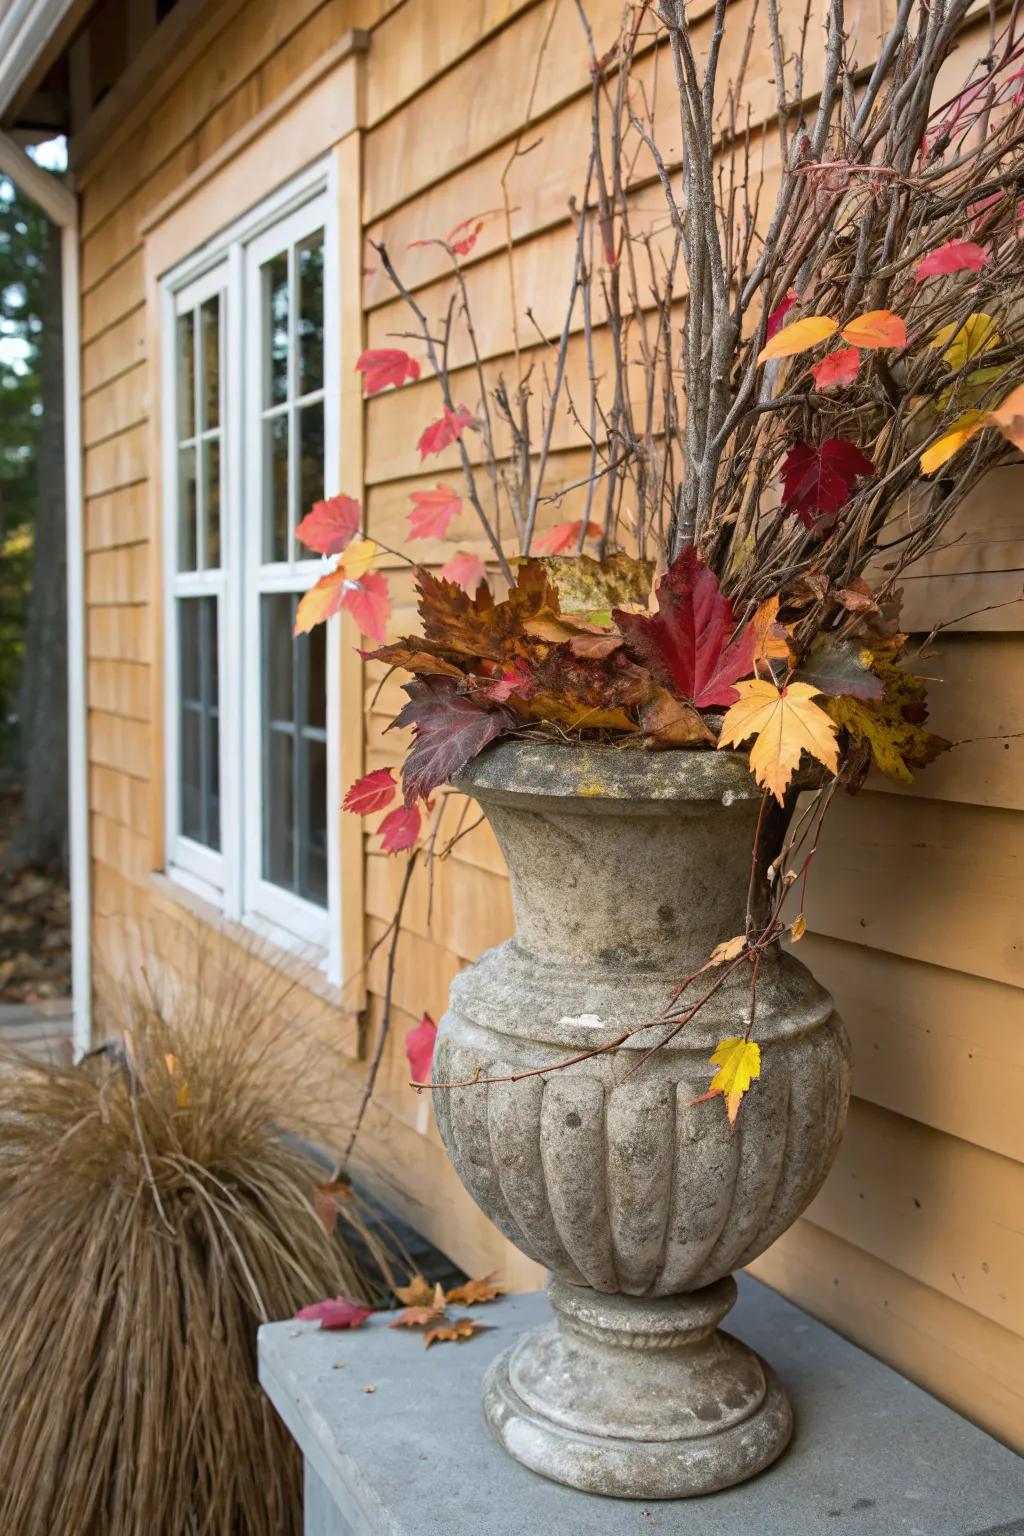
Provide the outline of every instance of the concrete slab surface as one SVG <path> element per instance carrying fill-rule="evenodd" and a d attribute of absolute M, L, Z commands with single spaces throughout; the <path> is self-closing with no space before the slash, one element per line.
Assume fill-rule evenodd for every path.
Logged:
<path fill-rule="evenodd" d="M 549 1306 L 541 1293 L 508 1297 L 473 1311 L 491 1329 L 462 1344 L 439 1344 L 425 1352 L 417 1332 L 389 1328 L 381 1316 L 352 1333 L 321 1333 L 317 1324 L 281 1322 L 259 1330 L 260 1380 L 306 1457 L 308 1480 L 307 1532 L 332 1536 L 637 1536 L 660 1532 L 692 1536 L 1024 1536 L 1024 1460 L 916 1386 L 751 1278 L 740 1275 L 740 1298 L 725 1326 L 771 1361 L 791 1397 L 798 1425 L 790 1449 L 769 1470 L 743 1486 L 697 1500 L 646 1503 L 598 1498 L 550 1483 L 514 1463 L 490 1436 L 482 1417 L 479 1391 L 486 1366 L 521 1330 L 547 1320 Z"/>

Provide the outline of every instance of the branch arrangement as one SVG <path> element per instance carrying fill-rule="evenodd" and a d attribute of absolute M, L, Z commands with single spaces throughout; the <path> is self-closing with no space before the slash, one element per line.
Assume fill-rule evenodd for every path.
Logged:
<path fill-rule="evenodd" d="M 439 576 L 416 569 L 422 634 L 388 640 L 389 597 L 359 505 L 344 496 L 317 505 L 298 529 L 307 545 L 338 560 L 299 606 L 298 632 L 346 607 L 377 645 L 371 657 L 413 674 L 396 726 L 413 728 L 399 806 L 393 770 L 379 768 L 351 788 L 345 804 L 352 812 L 389 811 L 379 826 L 384 852 L 415 850 L 423 834 L 421 805 L 487 744 L 508 735 L 599 741 L 617 749 L 750 747 L 751 770 L 782 807 L 804 753 L 823 763 L 834 786 L 858 787 L 871 765 L 905 780 L 950 744 L 926 731 L 925 684 L 910 670 L 899 622 L 900 575 L 940 543 L 958 506 L 991 468 L 1024 447 L 1024 49 L 1016 3 L 1001 27 L 994 6 L 980 56 L 964 58 L 956 90 L 941 86 L 964 54 L 969 0 L 900 0 L 892 27 L 860 64 L 841 0 L 830 0 L 824 23 L 757 0 L 734 35 L 726 0 L 700 10 L 683 0 L 634 3 L 612 48 L 600 54 L 581 6 L 582 37 L 590 59 L 590 146 L 578 193 L 569 200 L 573 237 L 561 327 L 535 336 L 503 364 L 484 359 L 473 319 L 467 259 L 491 221 L 512 219 L 503 178 L 504 208 L 466 220 L 437 242 L 451 261 L 451 287 L 434 316 L 382 241 L 375 249 L 440 388 L 442 411 L 418 439 L 421 461 L 455 446 L 464 484 L 414 492 L 408 538 L 444 538 L 466 501 L 482 532 L 491 569 L 472 552 L 455 551 Z M 370 350 L 359 361 L 368 394 L 420 378 L 420 361 L 398 347 Z M 773 914 L 724 964 L 757 967 L 783 921 Z M 772 59 L 771 100 L 749 66 Z M 680 1027 L 701 1002 L 650 1022 Z M 586 471 L 567 473 L 559 454 L 569 444 Z"/>

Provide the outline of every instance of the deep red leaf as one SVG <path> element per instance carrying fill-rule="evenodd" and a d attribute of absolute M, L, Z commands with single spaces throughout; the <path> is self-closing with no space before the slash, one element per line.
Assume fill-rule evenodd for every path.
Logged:
<path fill-rule="evenodd" d="M 789 450 L 783 465 L 783 504 L 788 511 L 795 513 L 808 528 L 813 528 L 824 519 L 833 515 L 851 498 L 856 480 L 874 473 L 874 465 L 855 445 L 842 439 L 828 439 L 819 445 L 798 443 Z"/>
<path fill-rule="evenodd" d="M 851 383 L 856 378 L 860 364 L 860 351 L 854 346 L 843 346 L 827 355 L 810 370 L 814 378 L 816 388 L 820 391 L 824 391 Z"/>
<path fill-rule="evenodd" d="M 415 508 L 409 515 L 409 538 L 444 537 L 451 521 L 461 510 L 461 499 L 453 489 L 439 483 L 433 490 L 415 492 L 410 495 Z"/>
<path fill-rule="evenodd" d="M 388 854 L 403 852 L 413 847 L 419 838 L 421 827 L 421 814 L 417 806 L 399 806 L 382 819 L 377 829 L 381 839 L 381 851 Z"/>
<path fill-rule="evenodd" d="M 406 805 L 420 797 L 427 798 L 436 787 L 448 781 L 487 745 L 515 724 L 515 718 L 505 708 L 486 708 L 460 692 L 455 679 L 428 674 L 403 685 L 409 700 L 389 728 L 413 726 L 414 739 L 403 766 L 402 773 Z"/>
<path fill-rule="evenodd" d="M 536 549 L 548 555 L 554 556 L 577 548 L 583 524 L 582 519 L 558 525 L 546 532 L 536 540 Z M 600 537 L 602 530 L 599 524 L 591 521 L 586 524 L 586 539 L 596 539 Z"/>
<path fill-rule="evenodd" d="M 418 446 L 421 460 L 438 453 L 457 440 L 467 428 L 476 426 L 475 419 L 465 406 L 459 405 L 454 411 L 445 406 L 441 417 L 426 428 L 419 439 Z"/>
<path fill-rule="evenodd" d="M 339 495 L 316 503 L 300 522 L 296 530 L 296 537 L 309 548 L 325 556 L 332 556 L 341 552 L 353 539 L 360 526 L 362 511 L 359 501 L 345 495 Z"/>
<path fill-rule="evenodd" d="M 475 593 L 486 574 L 486 568 L 483 562 L 476 556 L 460 551 L 442 568 L 441 575 L 444 579 L 453 582 L 471 594 Z"/>
<path fill-rule="evenodd" d="M 425 1012 L 420 1023 L 405 1034 L 405 1047 L 410 1069 L 413 1079 L 416 1083 L 429 1083 L 437 1033 L 437 1026 L 429 1014 Z"/>
<path fill-rule="evenodd" d="M 301 1309 L 295 1315 L 296 1319 L 320 1321 L 322 1331 L 349 1329 L 360 1326 L 372 1314 L 374 1309 L 345 1297 L 322 1300 Z"/>
<path fill-rule="evenodd" d="M 536 691 L 536 682 L 521 660 L 517 659 L 512 667 L 504 669 L 497 680 L 481 690 L 483 696 L 498 703 L 506 703 L 513 693 L 526 700 Z M 616 636 L 616 644 L 620 643 Z"/>
<path fill-rule="evenodd" d="M 381 644 L 386 640 L 386 627 L 391 608 L 387 579 L 381 572 L 368 571 L 356 581 L 348 585 L 340 603 L 354 618 L 361 633 Z"/>
<path fill-rule="evenodd" d="M 363 372 L 366 395 L 373 395 L 390 386 L 400 386 L 407 380 L 417 380 L 420 376 L 420 364 L 401 349 L 369 349 L 361 354 L 355 366 L 355 371 Z"/>
<path fill-rule="evenodd" d="M 770 341 L 781 329 L 789 312 L 799 301 L 797 293 L 794 289 L 790 289 L 769 316 L 766 327 L 766 341 Z"/>
<path fill-rule="evenodd" d="M 701 708 L 731 704 L 740 696 L 731 684 L 752 674 L 756 633 L 750 623 L 730 641 L 737 622 L 731 603 L 720 591 L 717 579 L 691 546 L 686 547 L 657 584 L 658 611 L 655 615 L 634 614 L 616 610 L 613 617 L 632 657 L 664 677 L 681 697 Z"/>
<path fill-rule="evenodd" d="M 989 262 L 989 253 L 975 242 L 954 239 L 940 246 L 925 256 L 914 271 L 915 281 L 920 282 L 932 276 L 952 274 L 963 270 L 978 271 Z"/>
<path fill-rule="evenodd" d="M 397 788 L 393 770 L 389 767 L 371 771 L 353 783 L 346 794 L 342 803 L 342 809 L 355 814 L 368 815 L 385 809 L 394 798 Z"/>

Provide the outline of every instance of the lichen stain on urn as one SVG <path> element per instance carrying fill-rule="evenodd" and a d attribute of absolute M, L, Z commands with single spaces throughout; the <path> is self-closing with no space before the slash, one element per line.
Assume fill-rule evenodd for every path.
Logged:
<path fill-rule="evenodd" d="M 720 1039 L 743 1032 L 750 993 L 744 966 L 680 1032 L 651 1053 L 671 1024 L 640 1033 L 617 1051 L 523 1080 L 433 1092 L 438 1122 L 453 1164 L 473 1198 L 510 1240 L 554 1274 L 557 1327 L 519 1343 L 488 1387 L 489 1421 L 511 1452 L 547 1475 L 599 1492 L 628 1494 L 632 1464 L 637 1497 L 671 1497 L 727 1485 L 769 1463 L 789 1438 L 788 1406 L 763 1363 L 715 1327 L 732 1270 L 751 1261 L 792 1223 L 817 1192 L 836 1153 L 849 1095 L 849 1045 L 828 996 L 793 956 L 768 952 L 759 976 L 755 1035 L 762 1048 L 762 1070 L 731 1133 L 721 1100 L 699 1103 L 712 1073 L 708 1058 Z M 701 966 L 717 943 L 743 930 L 748 876 L 760 795 L 742 759 L 726 753 L 619 751 L 511 743 L 487 750 L 459 782 L 485 809 L 509 864 L 517 933 L 455 979 L 434 1058 L 435 1082 L 500 1077 L 560 1062 L 657 1017 L 680 978 Z M 657 1431 L 673 1451 L 640 1452 L 636 1418 L 652 1392 L 666 1394 L 674 1416 Z M 583 1461 L 557 1428 L 559 1381 L 577 1403 L 593 1396 L 591 1416 L 571 1433 L 590 1437 Z M 622 1391 L 634 1377 L 633 1430 L 601 1395 L 609 1360 Z M 693 1319 L 713 1295 L 716 1317 L 702 1330 Z M 587 1322 L 579 1305 L 560 1308 L 559 1298 L 592 1297 Z M 653 1307 L 657 1339 L 633 1325 Z"/>

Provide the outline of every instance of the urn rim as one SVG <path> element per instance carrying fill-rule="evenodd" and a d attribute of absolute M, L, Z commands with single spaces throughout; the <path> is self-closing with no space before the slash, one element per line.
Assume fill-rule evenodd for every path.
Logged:
<path fill-rule="evenodd" d="M 760 799 L 763 793 L 749 767 L 746 753 L 706 749 L 674 749 L 654 752 L 637 747 L 528 740 L 504 740 L 492 744 L 462 768 L 452 780 L 453 787 L 479 799 L 495 795 L 591 801 L 629 801 L 635 803 L 671 801 L 733 802 Z"/>

